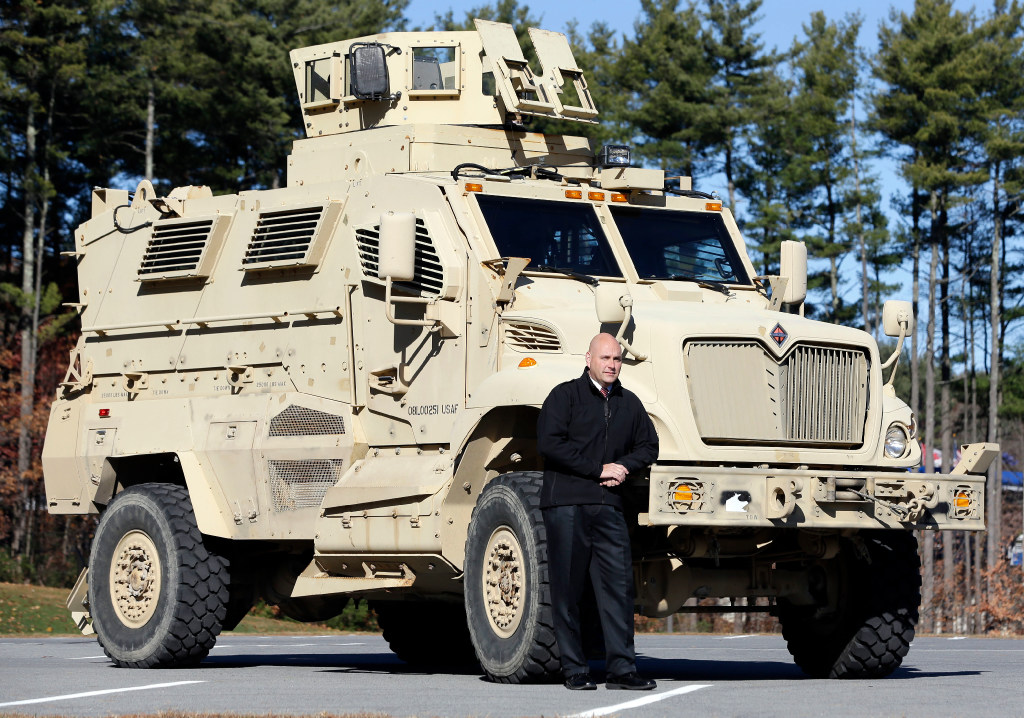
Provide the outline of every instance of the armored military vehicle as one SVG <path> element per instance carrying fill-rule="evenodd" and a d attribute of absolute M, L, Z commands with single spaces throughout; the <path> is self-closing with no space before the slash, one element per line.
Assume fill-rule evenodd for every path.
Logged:
<path fill-rule="evenodd" d="M 384 34 L 299 49 L 290 54 L 307 137 L 293 144 L 285 187 L 215 196 L 205 187 L 179 187 L 162 197 L 144 180 L 134 191 L 95 189 L 91 218 L 74 232 L 82 334 L 52 409 L 43 456 L 49 511 L 58 514 L 100 514 L 89 563 L 68 601 L 75 618 L 118 666 L 165 667 L 195 664 L 261 597 L 301 621 L 335 616 L 352 599 L 369 599 L 394 652 L 412 662 L 475 659 L 494 681 L 523 682 L 556 673 L 535 436 L 538 410 L 553 385 L 580 375 L 589 338 L 602 329 L 616 336 L 625 350 L 624 380 L 645 404 L 660 437 L 660 458 L 649 472 L 629 478 L 637 609 L 649 617 L 683 610 L 775 612 L 797 663 L 812 676 L 883 676 L 899 665 L 913 636 L 920 598 L 915 529 L 982 529 L 984 472 L 997 447 L 973 444 L 950 474 L 920 474 L 915 416 L 892 388 L 900 350 L 885 359 L 868 333 L 805 319 L 806 249 L 785 243 L 778 275 L 758 276 L 730 210 L 683 178 L 632 165 L 628 146 L 593 148 L 583 138 L 526 132 L 529 117 L 595 123 L 598 111 L 564 34 L 529 30 L 540 70 L 532 70 L 511 26 L 477 20 L 476 31 Z M 884 330 L 901 342 L 913 328 L 909 303 L 888 302 Z"/>

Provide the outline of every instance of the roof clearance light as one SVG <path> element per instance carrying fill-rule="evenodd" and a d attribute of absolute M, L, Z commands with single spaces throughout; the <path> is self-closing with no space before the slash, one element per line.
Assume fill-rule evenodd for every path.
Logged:
<path fill-rule="evenodd" d="M 518 366 L 520 368 L 527 368 L 535 366 L 537 364 L 536 360 L 530 357 L 522 359 Z"/>
<path fill-rule="evenodd" d="M 629 167 L 631 164 L 631 149 L 629 146 L 609 145 L 604 145 L 601 149 L 600 153 L 597 158 L 599 166 L 603 168 L 610 168 Z"/>
<path fill-rule="evenodd" d="M 722 202 L 707 202 L 704 208 L 708 211 L 722 211 Z"/>
<path fill-rule="evenodd" d="M 628 202 L 628 198 L 627 195 L 620 193 L 611 193 L 611 202 L 617 202 L 621 203 Z"/>
<path fill-rule="evenodd" d="M 565 197 L 571 199 L 582 199 L 582 190 L 565 190 Z"/>
<path fill-rule="evenodd" d="M 482 192 L 483 188 L 482 184 L 478 183 L 465 183 L 465 190 L 468 192 Z"/>
<path fill-rule="evenodd" d="M 590 191 L 588 194 L 588 199 L 595 201 L 605 201 L 605 193 L 603 192 Z"/>

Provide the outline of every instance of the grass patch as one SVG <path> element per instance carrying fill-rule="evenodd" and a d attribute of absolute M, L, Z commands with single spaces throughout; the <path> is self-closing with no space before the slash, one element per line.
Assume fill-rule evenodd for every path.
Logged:
<path fill-rule="evenodd" d="M 6 583 L 0 583 L 0 636 L 76 635 L 80 635 L 65 604 L 70 589 Z M 350 603 L 341 614 L 323 623 L 304 623 L 281 617 L 274 608 L 261 603 L 250 612 L 232 633 L 253 634 L 322 634 L 326 632 L 379 632 L 374 615 L 364 602 Z"/>
<path fill-rule="evenodd" d="M 18 584 L 0 583 L 0 635 L 10 636 L 25 635 L 62 635 L 79 633 L 65 605 L 69 590 L 65 588 L 53 588 Z"/>

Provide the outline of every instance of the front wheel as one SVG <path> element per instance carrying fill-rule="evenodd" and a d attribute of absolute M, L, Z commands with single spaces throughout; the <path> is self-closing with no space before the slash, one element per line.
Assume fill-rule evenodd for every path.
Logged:
<path fill-rule="evenodd" d="M 498 477 L 485 487 L 472 514 L 466 543 L 465 592 L 467 622 L 478 660 L 489 679 L 503 683 L 521 683 L 546 679 L 559 671 L 559 657 L 554 636 L 547 571 L 546 536 L 540 505 L 541 472 L 520 472 Z"/>
<path fill-rule="evenodd" d="M 128 488 L 113 499 L 102 516 L 91 549 L 89 571 L 89 595 L 94 628 L 106 655 L 119 667 L 164 668 L 196 665 L 210 652 L 222 627 L 229 598 L 227 560 L 208 550 L 197 527 L 187 490 L 180 486 L 151 483 Z"/>
<path fill-rule="evenodd" d="M 789 650 L 798 666 L 810 676 L 820 678 L 879 678 L 889 675 L 901 665 L 913 640 L 919 615 L 920 593 L 920 567 L 916 537 L 910 532 L 886 531 L 865 531 L 848 542 L 834 561 L 838 576 L 829 606 L 801 607 L 780 604 L 779 617 Z"/>

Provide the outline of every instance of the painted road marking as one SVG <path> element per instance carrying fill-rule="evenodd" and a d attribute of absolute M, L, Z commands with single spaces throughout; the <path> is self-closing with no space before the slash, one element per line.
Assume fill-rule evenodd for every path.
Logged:
<path fill-rule="evenodd" d="M 67 660 L 83 660 L 92 659 L 107 658 L 107 655 L 99 655 L 95 656 L 75 657 L 68 657 Z"/>
<path fill-rule="evenodd" d="M 711 684 L 699 684 L 682 687 L 661 693 L 651 694 L 638 699 L 572 715 L 568 718 L 595 718 L 646 705 L 664 700 L 668 698 L 693 692 L 703 688 L 711 687 Z"/>
<path fill-rule="evenodd" d="M 755 637 L 753 634 L 746 634 L 742 635 L 736 635 L 730 636 L 718 637 L 717 636 L 718 640 L 728 640 Z"/>
<path fill-rule="evenodd" d="M 117 693 L 161 688 L 192 684 L 202 683 L 206 681 L 180 681 L 175 682 L 146 685 L 114 689 L 109 689 L 40 698 L 9 702 L 0 703 L 0 707 L 26 705 L 81 698 Z"/>

